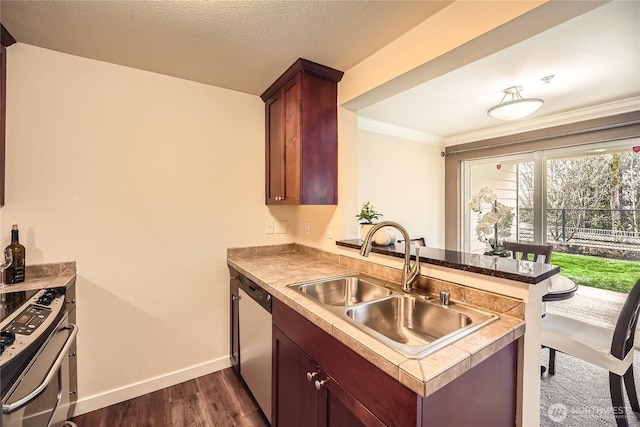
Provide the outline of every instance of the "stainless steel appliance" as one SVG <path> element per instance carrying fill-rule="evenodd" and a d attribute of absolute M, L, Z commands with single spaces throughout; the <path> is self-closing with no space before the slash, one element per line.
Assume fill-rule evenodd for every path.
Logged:
<path fill-rule="evenodd" d="M 59 427 L 67 424 L 76 400 L 75 341 L 78 330 L 73 323 L 75 316 L 75 283 L 69 287 L 53 288 L 31 291 L 7 292 L 0 294 L 0 376 L 2 408 L 0 427 Z"/>
<path fill-rule="evenodd" d="M 257 284 L 245 277 L 239 276 L 240 287 L 239 292 L 240 296 L 239 303 L 239 326 L 240 374 L 256 400 L 268 421 L 271 422 L 271 382 L 272 360 L 272 338 L 271 295 Z"/>

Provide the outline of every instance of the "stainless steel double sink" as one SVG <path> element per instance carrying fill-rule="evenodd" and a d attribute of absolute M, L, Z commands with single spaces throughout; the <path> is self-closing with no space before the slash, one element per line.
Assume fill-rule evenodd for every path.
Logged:
<path fill-rule="evenodd" d="M 498 319 L 497 315 L 479 310 L 456 302 L 445 305 L 440 304 L 439 299 L 429 295 L 401 292 L 399 286 L 391 286 L 385 281 L 369 276 L 360 274 L 289 285 L 291 289 L 318 303 L 346 320 L 350 323 L 407 357 L 421 359 Z"/>

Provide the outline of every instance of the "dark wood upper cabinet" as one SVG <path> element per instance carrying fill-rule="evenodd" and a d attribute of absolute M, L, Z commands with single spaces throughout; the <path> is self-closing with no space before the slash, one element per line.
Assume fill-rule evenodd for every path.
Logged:
<path fill-rule="evenodd" d="M 4 206 L 5 198 L 5 137 L 6 115 L 6 47 L 7 47 L 15 43 L 16 41 L 1 23 L 0 25 L 0 98 L 0 207 Z"/>
<path fill-rule="evenodd" d="M 337 205 L 337 159 L 338 155 L 337 132 L 337 85 L 343 76 L 343 72 L 300 58 L 267 89 L 261 96 L 265 104 L 266 128 L 266 204 L 281 205 Z"/>

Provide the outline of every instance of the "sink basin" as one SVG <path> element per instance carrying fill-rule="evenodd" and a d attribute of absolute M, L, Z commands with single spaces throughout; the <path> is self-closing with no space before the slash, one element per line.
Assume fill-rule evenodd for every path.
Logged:
<path fill-rule="evenodd" d="M 361 274 L 356 275 L 327 279 L 299 284 L 289 285 L 291 289 L 320 304 L 361 330 L 409 358 L 422 358 L 452 343 L 497 319 L 496 315 L 478 310 L 456 302 L 446 306 L 441 305 L 438 300 L 425 295 L 401 293 L 397 284 L 397 291 L 387 285 L 383 280 Z"/>
<path fill-rule="evenodd" d="M 399 296 L 361 305 L 348 309 L 346 313 L 348 317 L 376 331 L 389 339 L 401 344 L 412 346 L 427 344 L 467 326 L 472 323 L 471 318 L 464 314 L 424 301 L 410 297 Z"/>
<path fill-rule="evenodd" d="M 351 306 L 360 303 L 375 300 L 389 296 L 393 294 L 392 290 L 373 283 L 360 276 L 350 276 L 290 286 L 296 291 L 322 304 L 333 306 L 342 307 Z"/>
<path fill-rule="evenodd" d="M 456 341 L 491 322 L 498 319 L 498 316 L 472 309 L 460 304 L 454 303 L 448 306 L 442 306 L 436 301 L 427 301 L 406 295 L 397 295 L 363 304 L 348 308 L 345 312 L 347 318 L 351 320 L 353 324 L 406 356 L 412 358 L 422 358 Z"/>

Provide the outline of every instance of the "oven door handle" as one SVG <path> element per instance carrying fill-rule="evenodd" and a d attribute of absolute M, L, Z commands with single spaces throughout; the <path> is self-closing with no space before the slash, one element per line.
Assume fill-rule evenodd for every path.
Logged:
<path fill-rule="evenodd" d="M 77 325 L 72 324 L 68 324 L 59 329 L 59 332 L 63 330 L 72 330 L 64 345 L 47 375 L 39 386 L 26 396 L 19 400 L 10 404 L 2 406 L 2 413 L 9 414 L 23 407 L 31 401 L 38 397 L 46 388 L 57 373 L 63 361 L 74 342 L 78 331 Z"/>

